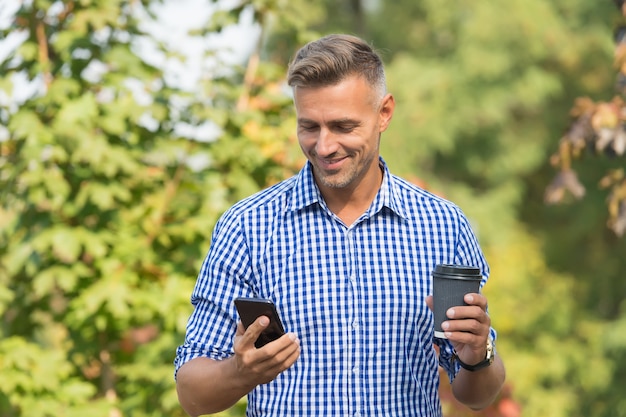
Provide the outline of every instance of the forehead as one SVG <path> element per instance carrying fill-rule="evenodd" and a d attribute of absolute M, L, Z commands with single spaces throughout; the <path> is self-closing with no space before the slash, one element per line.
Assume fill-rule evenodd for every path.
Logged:
<path fill-rule="evenodd" d="M 353 76 L 345 79 L 338 83 L 332 85 L 315 87 L 294 87 L 294 102 L 298 118 L 305 118 L 313 120 L 320 118 L 324 119 L 331 118 L 343 118 L 361 115 L 373 109 L 372 103 L 374 102 L 376 95 L 374 91 L 368 83 L 361 77 Z"/>

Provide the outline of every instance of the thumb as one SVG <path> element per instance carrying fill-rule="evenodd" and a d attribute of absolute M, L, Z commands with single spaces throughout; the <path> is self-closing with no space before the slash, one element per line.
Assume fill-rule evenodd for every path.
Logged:
<path fill-rule="evenodd" d="M 266 316 L 260 316 L 250 325 L 248 327 L 242 335 L 241 342 L 246 345 L 254 345 L 254 344 L 262 332 L 266 329 L 269 324 L 270 319 Z"/>

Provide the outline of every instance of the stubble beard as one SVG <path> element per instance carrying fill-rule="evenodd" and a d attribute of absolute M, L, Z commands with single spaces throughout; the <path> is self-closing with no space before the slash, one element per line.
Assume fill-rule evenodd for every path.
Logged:
<path fill-rule="evenodd" d="M 345 170 L 340 170 L 329 174 L 313 164 L 315 177 L 322 185 L 328 188 L 338 189 L 347 188 L 359 178 L 364 176 L 366 171 L 368 170 L 374 158 L 371 157 L 359 164 L 352 164 Z"/>

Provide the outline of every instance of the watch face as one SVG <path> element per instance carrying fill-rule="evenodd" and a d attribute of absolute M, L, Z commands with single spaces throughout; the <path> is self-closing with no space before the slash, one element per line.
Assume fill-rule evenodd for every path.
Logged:
<path fill-rule="evenodd" d="M 488 338 L 487 342 L 486 353 L 486 360 L 490 361 L 489 362 L 490 364 L 493 360 L 495 355 L 494 354 L 493 342 L 492 342 L 491 338 Z"/>

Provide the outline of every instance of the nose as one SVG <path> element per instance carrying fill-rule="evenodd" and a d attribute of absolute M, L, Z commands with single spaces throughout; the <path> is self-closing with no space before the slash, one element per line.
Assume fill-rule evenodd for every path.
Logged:
<path fill-rule="evenodd" d="M 337 152 L 338 146 L 338 142 L 336 137 L 330 129 L 324 128 L 320 128 L 319 135 L 316 143 L 315 150 L 317 155 L 322 157 L 329 156 Z"/>

